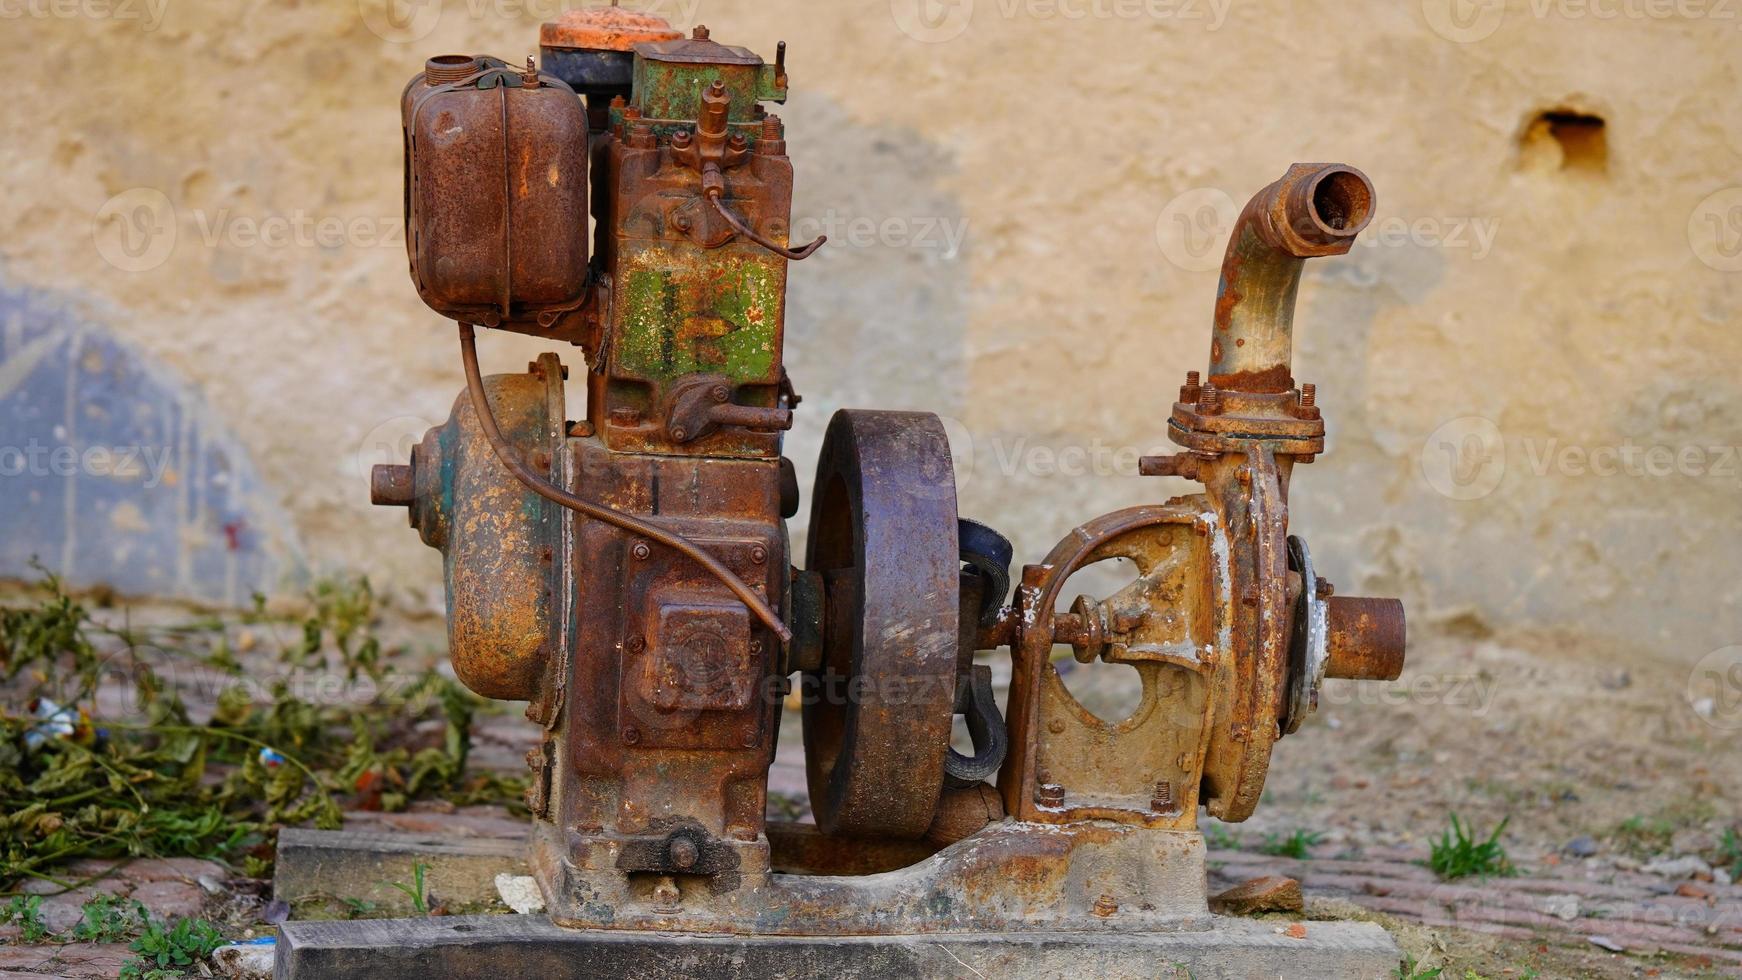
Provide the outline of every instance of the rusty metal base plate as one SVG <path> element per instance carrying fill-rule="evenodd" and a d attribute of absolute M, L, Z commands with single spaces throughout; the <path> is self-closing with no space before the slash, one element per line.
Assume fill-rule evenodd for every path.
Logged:
<path fill-rule="evenodd" d="M 835 980 L 881 980 L 885 978 L 1038 977 L 1178 978 L 1333 977 L 1361 980 L 1393 977 L 1401 955 L 1387 933 L 1372 923 L 1310 922 L 1295 936 L 1275 922 L 1217 918 L 1209 929 L 1193 932 L 1086 935 L 936 935 L 913 937 L 704 937 L 643 933 L 564 930 L 541 916 L 479 916 L 406 920 L 294 922 L 282 925 L 274 977 L 282 980 L 429 980 L 515 976 L 544 978 L 633 977 L 643 980 L 690 978 L 776 978 L 829 977 Z"/>
<path fill-rule="evenodd" d="M 839 876 L 780 874 L 746 867 L 732 875 L 672 877 L 680 893 L 676 900 L 653 889 L 660 876 L 620 871 L 618 862 L 594 849 L 577 856 L 544 825 L 534 837 L 532 864 L 544 891 L 551 920 L 565 927 L 740 935 L 836 936 L 984 932 L 1122 933 L 1132 931 L 1187 931 L 1208 928 L 1203 838 L 1198 832 L 1150 829 L 1099 821 L 1062 824 L 997 822 L 911 866 L 878 874 Z"/>

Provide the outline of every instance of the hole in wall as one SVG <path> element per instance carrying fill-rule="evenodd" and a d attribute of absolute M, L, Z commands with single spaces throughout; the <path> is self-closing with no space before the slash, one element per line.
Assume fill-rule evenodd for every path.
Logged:
<path fill-rule="evenodd" d="M 1533 172 L 1566 172 L 1600 176 L 1608 171 L 1607 121 L 1598 114 L 1562 107 L 1539 112 L 1525 124 L 1520 140 L 1520 169 Z"/>

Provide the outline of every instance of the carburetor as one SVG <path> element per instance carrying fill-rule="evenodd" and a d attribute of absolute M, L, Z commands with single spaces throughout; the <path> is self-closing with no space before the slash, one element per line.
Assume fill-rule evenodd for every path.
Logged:
<path fill-rule="evenodd" d="M 571 927 L 749 935 L 874 935 L 928 932 L 1179 930 L 1208 924 L 1199 811 L 1243 821 L 1258 803 L 1273 745 L 1314 710 L 1324 678 L 1396 679 L 1404 662 L 1403 610 L 1397 600 L 1337 597 L 1287 523 L 1290 473 L 1324 450 L 1325 424 L 1313 385 L 1296 385 L 1291 368 L 1292 313 L 1303 260 L 1346 253 L 1373 212 L 1373 188 L 1357 169 L 1299 164 L 1254 197 L 1234 226 L 1215 303 L 1208 373 L 1189 373 L 1166 424 L 1181 454 L 1144 459 L 1141 472 L 1201 482 L 1202 492 L 1093 518 L 1012 578 L 1010 543 L 990 527 L 958 517 L 948 439 L 933 414 L 842 409 L 830 422 L 810 497 L 806 555 L 792 555 L 786 522 L 800 511 L 799 485 L 781 442 L 800 400 L 783 366 L 787 269 L 824 243 L 789 243 L 793 174 L 781 119 L 764 108 L 787 98 L 785 44 L 775 62 L 616 8 L 571 12 L 543 28 L 541 65 L 462 55 L 433 58 L 402 94 L 411 275 L 427 305 L 458 322 L 468 389 L 404 464 L 375 469 L 373 502 L 409 507 L 412 527 L 444 556 L 451 655 L 457 677 L 482 696 L 524 702 L 543 739 L 529 756 L 534 865 L 553 921 Z M 545 353 L 524 374 L 480 375 L 475 328 L 510 330 L 582 348 L 587 367 L 582 418 L 569 420 L 563 363 Z M 765 819 L 781 711 L 797 685 L 814 826 Z M 1134 666 L 1142 697 L 1129 719 L 1107 723 L 1071 696 L 1056 665 L 1068 657 Z M 1063 593 L 1074 572 L 1115 558 L 1132 562 L 1136 580 L 1105 599 Z M 988 659 L 1009 654 L 1009 692 L 1001 709 Z M 951 747 L 958 715 L 973 749 Z"/>

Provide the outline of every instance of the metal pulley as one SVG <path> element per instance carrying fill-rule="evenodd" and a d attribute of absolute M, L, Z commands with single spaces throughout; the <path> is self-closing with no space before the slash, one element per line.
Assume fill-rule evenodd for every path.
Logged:
<path fill-rule="evenodd" d="M 826 599 L 821 663 L 809 679 L 803 722 L 810 798 L 819 827 L 827 834 L 919 838 L 931 825 L 943 785 L 956 698 L 961 574 L 954 477 L 946 434 L 938 417 L 925 413 L 842 410 L 831 420 L 821 452 L 812 499 L 806 569 L 823 577 Z"/>

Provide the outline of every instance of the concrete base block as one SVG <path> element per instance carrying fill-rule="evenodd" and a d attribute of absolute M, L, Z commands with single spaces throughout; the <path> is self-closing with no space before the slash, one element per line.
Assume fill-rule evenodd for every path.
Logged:
<path fill-rule="evenodd" d="M 541 916 L 477 916 L 344 922 L 293 922 L 282 925 L 275 974 L 277 980 L 432 980 L 439 978 L 537 978 L 632 977 L 642 980 L 686 980 L 693 977 L 864 980 L 891 978 L 1227 978 L 1334 978 L 1354 980 L 1393 977 L 1401 955 L 1384 930 L 1370 923 L 1311 922 L 1298 939 L 1276 922 L 1217 918 L 1208 931 L 1098 935 L 935 935 L 883 937 L 694 937 L 669 934 L 565 930 Z"/>
<path fill-rule="evenodd" d="M 286 828 L 279 836 L 274 885 L 274 897 L 293 903 L 320 898 L 365 900 L 382 907 L 411 913 L 409 897 L 392 886 L 396 883 L 412 886 L 417 864 L 424 864 L 426 889 L 435 902 L 452 908 L 488 902 L 496 898 L 495 878 L 498 873 L 526 874 L 526 847 L 523 841 L 388 833 L 328 832 Z"/>

